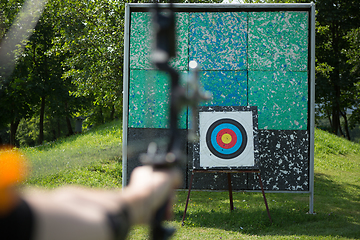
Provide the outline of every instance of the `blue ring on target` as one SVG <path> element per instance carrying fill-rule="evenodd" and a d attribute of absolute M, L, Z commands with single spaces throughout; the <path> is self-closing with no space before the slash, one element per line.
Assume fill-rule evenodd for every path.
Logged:
<path fill-rule="evenodd" d="M 244 151 L 247 144 L 247 135 L 244 127 L 238 122 L 232 119 L 220 119 L 211 124 L 206 134 L 206 143 L 209 149 L 213 154 L 219 158 L 226 159 L 231 159 L 236 157 L 240 155 Z M 237 137 L 237 141 L 235 145 L 231 148 L 227 149 L 222 147 L 217 143 L 216 138 L 217 134 L 223 129 L 230 129 L 235 132 Z"/>
<path fill-rule="evenodd" d="M 240 130 L 232 124 L 227 123 L 223 123 L 215 127 L 211 134 L 211 141 L 212 145 L 216 151 L 217 151 L 224 154 L 232 154 L 236 152 L 241 146 L 242 142 L 242 134 Z M 227 149 L 220 146 L 216 140 L 218 133 L 223 129 L 229 129 L 233 130 L 237 137 L 237 140 L 235 144 L 232 148 Z"/>

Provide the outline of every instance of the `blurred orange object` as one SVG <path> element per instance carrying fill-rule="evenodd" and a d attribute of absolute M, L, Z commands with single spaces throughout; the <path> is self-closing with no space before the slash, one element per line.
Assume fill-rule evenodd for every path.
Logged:
<path fill-rule="evenodd" d="M 17 196 L 14 186 L 21 182 L 26 178 L 27 172 L 27 165 L 25 157 L 18 151 L 14 149 L 8 148 L 1 148 L 0 151 L 0 214 L 8 211 L 16 204 Z"/>

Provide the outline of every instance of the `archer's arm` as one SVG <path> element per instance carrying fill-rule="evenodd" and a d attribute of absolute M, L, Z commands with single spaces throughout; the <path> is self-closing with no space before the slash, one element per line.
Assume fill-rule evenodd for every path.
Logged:
<path fill-rule="evenodd" d="M 138 224 L 149 224 L 151 217 L 154 213 L 168 198 L 174 188 L 180 185 L 181 181 L 181 174 L 175 170 L 169 170 L 155 171 L 150 167 L 145 166 L 136 168 L 132 173 L 129 185 L 122 191 L 110 191 L 71 187 L 62 188 L 52 191 L 36 191 L 32 190 L 20 195 L 18 203 L 13 210 L 5 216 L 0 216 L 4 221 L 7 216 L 18 218 L 13 229 L 28 229 L 33 238 L 25 238 L 36 240 L 61 240 L 65 239 L 70 240 L 74 239 L 101 240 L 124 239 L 130 226 Z M 20 216 L 27 216 L 27 222 L 21 221 Z"/>

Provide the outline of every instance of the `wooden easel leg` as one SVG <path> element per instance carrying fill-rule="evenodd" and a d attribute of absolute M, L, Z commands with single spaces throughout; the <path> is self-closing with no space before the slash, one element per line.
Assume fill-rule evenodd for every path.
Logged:
<path fill-rule="evenodd" d="M 192 186 L 193 179 L 194 175 L 194 171 L 192 171 L 192 175 L 191 176 L 189 188 L 187 198 L 185 207 L 182 220 L 182 226 L 184 226 L 184 221 L 186 214 L 187 209 L 190 196 L 190 194 Z"/>
<path fill-rule="evenodd" d="M 272 223 L 272 220 L 270 215 L 269 208 L 267 202 L 267 201 L 264 190 L 261 178 L 260 172 L 257 173 L 259 181 L 263 196 L 265 204 L 267 211 L 268 216 L 271 223 Z"/>
<path fill-rule="evenodd" d="M 233 204 L 232 187 L 231 176 L 231 173 L 227 173 L 228 183 L 229 194 L 230 206 L 230 210 L 232 211 L 234 209 Z"/>

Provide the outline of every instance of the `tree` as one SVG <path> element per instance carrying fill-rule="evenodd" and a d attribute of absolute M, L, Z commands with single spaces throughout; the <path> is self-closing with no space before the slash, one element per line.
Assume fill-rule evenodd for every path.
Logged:
<path fill-rule="evenodd" d="M 11 56 L 11 64 L 16 65 L 15 71 L 9 73 L 9 67 L 1 65 L 6 71 L 5 74 L 0 74 L 3 79 L 5 84 L 1 85 L 1 101 L 2 113 L 1 123 L 3 128 L 10 122 L 10 144 L 14 145 L 17 128 L 21 119 L 30 117 L 37 112 L 40 115 L 39 128 L 39 143 L 41 144 L 44 139 L 44 122 L 46 106 L 48 105 L 50 112 L 59 114 L 60 112 L 67 117 L 71 115 L 68 110 L 67 102 L 71 102 L 73 96 L 70 96 L 69 91 L 72 87 L 71 81 L 61 78 L 65 70 L 63 63 L 67 53 L 60 51 L 59 44 L 56 45 L 57 28 L 58 22 L 56 16 L 58 10 L 56 5 L 49 2 L 46 6 L 45 10 L 38 22 L 29 40 L 25 38 L 23 44 L 25 46 L 23 51 L 19 48 L 6 53 Z M 21 5 L 21 3 L 16 3 L 11 3 L 16 6 Z M 7 40 L 6 32 L 3 38 Z M 10 21 L 4 21 L 5 23 Z"/>
<path fill-rule="evenodd" d="M 25 77 L 27 69 L 24 66 L 22 61 L 17 66 L 14 72 L 10 77 L 6 85 L 2 90 L 2 95 L 0 103 L 0 116 L 2 127 L 6 127 L 7 124 L 10 123 L 10 145 L 15 145 L 15 139 L 17 128 L 22 118 L 27 117 L 31 114 L 31 105 L 33 102 L 33 91 L 32 86 L 29 82 L 29 80 Z"/>
<path fill-rule="evenodd" d="M 317 12 L 316 17 L 317 21 L 316 40 L 316 56 L 317 60 L 316 75 L 316 102 L 322 104 L 331 121 L 332 132 L 336 134 L 341 133 L 345 135 L 341 129 L 340 120 L 342 115 L 345 120 L 345 130 L 348 132 L 347 121 L 346 115 L 347 109 L 354 107 L 354 103 L 356 94 L 353 94 L 356 89 L 356 85 L 359 80 L 357 72 L 351 71 L 354 67 L 354 63 L 350 61 L 347 51 L 351 45 L 351 41 L 348 35 L 355 29 L 360 27 L 360 5 L 359 1 L 351 0 L 340 0 L 336 1 L 328 0 L 316 0 L 316 6 Z M 350 138 L 349 134 L 347 133 L 347 137 Z"/>
<path fill-rule="evenodd" d="M 124 13 L 124 2 L 104 0 L 85 2 L 70 0 L 48 0 L 41 17 L 35 28 L 31 37 L 26 43 L 24 52 L 11 59 L 16 65 L 16 70 L 11 76 L 7 77 L 7 85 L 0 91 L 1 97 L 2 114 L 9 116 L 1 119 L 1 126 L 6 127 L 8 123 L 12 126 L 11 143 L 14 144 L 16 131 L 19 121 L 24 117 L 28 118 L 35 114 L 39 114 L 39 144 L 44 140 L 43 126 L 46 112 L 53 116 L 64 116 L 68 125 L 68 133 L 72 133 L 70 118 L 80 114 L 94 118 L 96 122 L 103 123 L 107 118 L 112 119 L 121 112 L 122 100 L 123 35 Z M 24 2 L 20 0 L 5 1 L 1 0 L 2 12 L 6 11 L 8 16 L 18 11 Z M 2 17 L 0 25 L 9 27 L 14 20 L 9 17 Z M 15 105 L 22 110 L 15 113 L 11 104 Z M 1 30 L 0 34 L 6 38 L 6 31 Z M 90 99 L 92 106 L 88 105 Z"/>
<path fill-rule="evenodd" d="M 355 82 L 355 88 L 353 92 L 351 93 L 355 96 L 353 96 L 353 111 L 349 119 L 349 124 L 352 129 L 356 124 L 360 123 L 360 28 L 356 28 L 358 29 L 352 29 L 347 36 L 350 42 L 350 47 L 351 48 L 347 49 L 348 62 L 352 65 L 351 74 L 356 78 Z"/>
<path fill-rule="evenodd" d="M 29 98 L 27 93 L 29 90 L 26 83 L 27 79 L 22 77 L 22 74 L 26 74 L 26 69 L 20 59 L 21 59 L 22 49 L 25 44 L 29 34 L 28 30 L 33 24 L 37 20 L 37 16 L 30 14 L 22 13 L 15 23 L 15 18 L 18 14 L 23 3 L 23 1 L 18 1 L 14 0 L 10 1 L 1 1 L 0 4 L 1 24 L 0 36 L 1 41 L 0 48 L 0 110 L 0 128 L 3 128 L 10 124 L 10 144 L 15 145 L 15 136 L 17 128 L 21 118 L 27 115 L 29 111 Z M 17 62 L 16 72 L 12 72 Z M 26 6 L 30 8 L 32 7 L 31 3 Z M 16 26 L 12 28 L 11 26 Z"/>
<path fill-rule="evenodd" d="M 82 112 L 83 115 L 94 116 L 95 122 L 104 123 L 104 111 L 109 111 L 108 117 L 113 119 L 116 112 L 120 114 L 122 107 L 123 37 L 124 13 L 124 1 L 107 1 L 105 0 L 93 2 L 72 1 L 60 1 L 61 8 L 65 11 L 59 11 L 59 18 L 62 20 L 60 24 L 62 37 L 65 41 L 64 50 L 69 51 L 70 55 L 65 62 L 65 66 L 69 69 L 63 77 L 68 78 L 78 87 L 73 93 L 76 97 L 89 97 L 93 99 L 93 106 L 91 111 Z"/>

